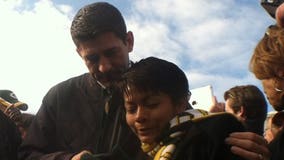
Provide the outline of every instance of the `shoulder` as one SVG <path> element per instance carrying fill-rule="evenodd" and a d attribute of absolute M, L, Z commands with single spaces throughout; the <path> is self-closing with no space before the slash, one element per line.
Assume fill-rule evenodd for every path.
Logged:
<path fill-rule="evenodd" d="M 193 121 L 199 128 L 206 132 L 208 132 L 209 135 L 216 138 L 217 137 L 221 138 L 226 138 L 230 133 L 235 132 L 240 132 L 245 131 L 243 124 L 233 115 L 229 113 L 221 112 L 223 113 L 219 113 L 211 114 L 210 115 L 195 119 Z"/>
<path fill-rule="evenodd" d="M 280 159 L 284 157 L 284 132 L 283 129 L 271 143 L 270 141 L 269 148 L 272 154 L 271 160 L 275 160 Z"/>
<path fill-rule="evenodd" d="M 80 90 L 89 88 L 95 84 L 92 78 L 89 73 L 85 73 L 85 74 L 80 75 L 66 80 L 59 83 L 54 86 L 47 92 L 46 97 L 57 95 L 60 96 L 60 94 L 63 94 L 65 96 L 79 89 L 81 89 Z"/>
<path fill-rule="evenodd" d="M 51 88 L 49 90 L 44 97 L 42 103 L 44 105 L 50 106 L 54 106 L 59 105 L 58 102 L 63 103 L 72 103 L 71 101 L 77 100 L 76 101 L 77 103 L 78 99 L 82 99 L 90 97 L 98 97 L 97 95 L 93 95 L 94 94 L 100 94 L 100 88 L 95 82 L 89 73 L 86 73 L 79 76 L 73 77 L 57 84 Z M 89 96 L 91 94 L 93 96 Z"/>
<path fill-rule="evenodd" d="M 74 77 L 70 78 L 57 84 L 50 89 L 53 90 L 65 88 L 76 87 L 77 85 L 77 87 L 86 85 L 90 85 L 93 84 L 92 78 L 91 77 L 89 73 L 87 73 Z"/>
<path fill-rule="evenodd" d="M 229 113 L 223 112 L 218 113 L 208 114 L 208 115 L 193 119 L 194 122 L 199 123 L 218 123 L 223 124 L 223 123 L 225 124 L 234 122 L 235 123 L 240 124 L 241 122 L 233 115 Z"/>

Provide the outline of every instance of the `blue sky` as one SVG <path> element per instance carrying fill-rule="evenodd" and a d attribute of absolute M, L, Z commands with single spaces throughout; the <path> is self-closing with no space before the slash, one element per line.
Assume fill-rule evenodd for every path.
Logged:
<path fill-rule="evenodd" d="M 129 55 L 133 61 L 150 56 L 154 56 L 174 62 L 185 71 L 189 79 L 190 89 L 201 87 L 209 84 L 213 86 L 213 91 L 219 101 L 223 101 L 223 92 L 236 85 L 254 84 L 262 89 L 260 83 L 248 70 L 249 59 L 258 40 L 262 37 L 267 26 L 275 22 L 260 5 L 259 1 L 237 0 L 224 0 L 220 1 L 204 0 L 200 1 L 192 0 L 107 0 L 120 10 L 124 16 L 129 30 L 133 31 L 135 39 L 134 51 Z M 43 97 L 50 88 L 56 84 L 71 77 L 87 72 L 85 65 L 76 52 L 69 31 L 72 18 L 78 9 L 85 5 L 96 1 L 90 0 L 82 0 L 78 1 L 68 0 L 5 0 L 0 2 L 0 11 L 1 25 L 0 29 L 1 55 L 0 71 L 2 75 L 0 81 L 1 89 L 10 89 L 14 91 L 20 100 L 24 101 L 30 105 L 28 112 L 36 113 Z"/>

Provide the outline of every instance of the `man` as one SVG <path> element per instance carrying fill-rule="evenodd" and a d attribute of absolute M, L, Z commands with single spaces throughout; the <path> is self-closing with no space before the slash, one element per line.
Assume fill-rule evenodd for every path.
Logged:
<path fill-rule="evenodd" d="M 41 106 L 20 149 L 19 155 L 20 159 L 31 160 L 39 159 L 50 160 L 80 160 L 82 155 L 91 154 L 95 154 L 101 159 L 116 159 L 120 160 L 135 159 L 139 151 L 140 145 L 137 139 L 129 129 L 124 120 L 122 108 L 123 103 L 121 97 L 117 92 L 114 85 L 120 78 L 122 73 L 129 67 L 130 63 L 128 54 L 132 51 L 134 41 L 132 32 L 126 30 L 126 26 L 123 17 L 117 8 L 107 3 L 102 2 L 98 2 L 86 6 L 79 10 L 74 19 L 71 26 L 71 34 L 79 55 L 84 61 L 89 71 L 90 72 L 67 80 L 51 88 L 44 98 Z"/>
<path fill-rule="evenodd" d="M 270 157 L 270 153 L 267 146 L 267 142 L 262 135 L 255 133 L 255 131 L 259 131 L 263 127 L 259 125 L 263 125 L 263 118 L 267 109 L 265 100 L 260 90 L 253 87 L 252 88 L 248 86 L 237 86 L 230 89 L 224 93 L 224 99 L 226 100 L 226 104 L 222 102 L 218 102 L 215 96 L 211 98 L 213 103 L 210 107 L 209 112 L 230 112 L 236 115 L 241 120 L 246 123 L 247 123 L 246 127 L 248 131 L 246 132 L 238 132 L 232 133 L 227 139 L 226 137 L 226 142 L 232 146 L 231 151 L 237 155 L 239 155 L 244 158 L 249 160 L 266 159 Z M 248 113 L 242 107 L 246 102 L 246 106 L 249 106 L 253 108 L 259 107 L 260 121 L 259 123 L 256 119 L 252 120 L 245 122 L 246 117 Z M 247 93 L 254 91 L 259 94 L 253 96 Z M 250 92 L 246 91 L 240 91 L 244 88 L 250 88 Z M 253 101 L 259 101 L 258 103 L 261 107 L 250 102 Z M 251 108 L 249 112 L 254 113 L 255 110 Z M 256 127 L 253 123 L 258 124 L 259 127 Z M 257 115 L 253 117 L 258 117 Z M 255 127 L 257 128 L 257 130 L 254 128 Z"/>
<path fill-rule="evenodd" d="M 243 85 L 241 86 L 236 86 L 231 88 L 224 93 L 225 107 L 225 111 L 234 114 L 245 126 L 247 130 L 248 131 L 256 133 L 260 135 L 263 135 L 264 122 L 266 117 L 267 111 L 267 104 L 266 102 L 265 97 L 259 88 L 253 85 Z"/>

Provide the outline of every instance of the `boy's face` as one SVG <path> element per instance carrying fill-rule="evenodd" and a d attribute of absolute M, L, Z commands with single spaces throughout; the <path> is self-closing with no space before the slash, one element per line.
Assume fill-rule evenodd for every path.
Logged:
<path fill-rule="evenodd" d="M 131 90 L 128 94 L 124 94 L 125 105 L 126 113 L 126 119 L 128 124 L 133 131 L 138 137 L 142 143 L 146 143 L 150 144 L 157 141 L 163 131 L 171 119 L 182 110 L 182 106 L 177 106 L 173 104 L 171 98 L 167 95 L 163 93 L 148 93 L 140 92 L 136 90 Z"/>
<path fill-rule="evenodd" d="M 123 72 L 128 68 L 129 62 L 129 52 L 131 52 L 133 48 L 133 36 L 131 32 L 128 32 L 125 43 L 113 33 L 111 32 L 100 33 L 96 38 L 81 43 L 77 49 L 77 51 L 84 61 L 89 71 L 95 79 L 105 86 L 108 86 L 120 79 Z"/>

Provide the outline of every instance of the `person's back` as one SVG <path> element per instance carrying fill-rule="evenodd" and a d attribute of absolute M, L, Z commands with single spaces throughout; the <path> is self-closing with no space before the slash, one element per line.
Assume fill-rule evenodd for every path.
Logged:
<path fill-rule="evenodd" d="M 228 113 L 218 113 L 216 114 L 212 114 L 200 118 L 192 119 L 193 122 L 186 125 L 181 125 L 182 128 L 188 132 L 184 137 L 181 142 L 178 146 L 179 147 L 178 152 L 173 159 L 186 160 L 196 159 L 201 160 L 217 160 L 221 159 L 232 160 L 241 160 L 242 158 L 236 155 L 232 154 L 230 150 L 230 146 L 225 143 L 225 140 L 231 132 L 240 132 L 245 131 L 244 127 L 235 117 Z M 221 125 L 223 127 L 217 127 Z M 174 129 L 177 130 L 177 128 Z"/>
<path fill-rule="evenodd" d="M 18 130 L 14 122 L 7 117 L 6 115 L 1 112 L 0 113 L 0 159 L 3 160 L 17 160 L 17 155 L 18 147 L 20 146 L 21 140 L 20 132 Z"/>

